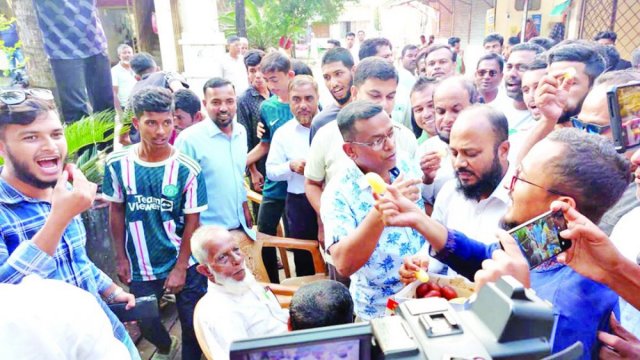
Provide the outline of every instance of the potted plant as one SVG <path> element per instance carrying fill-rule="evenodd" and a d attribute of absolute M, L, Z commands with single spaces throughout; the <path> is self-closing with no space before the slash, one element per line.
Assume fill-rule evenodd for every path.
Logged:
<path fill-rule="evenodd" d="M 15 17 L 7 18 L 4 14 L 0 14 L 0 39 L 4 42 L 4 46 L 9 47 L 7 48 L 15 47 L 19 40 L 16 25 L 16 21 Z"/>

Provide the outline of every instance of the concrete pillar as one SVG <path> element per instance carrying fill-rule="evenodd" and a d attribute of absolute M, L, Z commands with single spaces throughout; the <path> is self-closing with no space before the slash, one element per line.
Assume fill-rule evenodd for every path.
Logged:
<path fill-rule="evenodd" d="M 202 97 L 202 87 L 206 81 L 212 77 L 222 75 L 218 63 L 225 52 L 225 36 L 219 29 L 217 8 L 215 0 L 179 0 L 179 9 L 182 31 L 179 43 L 182 47 L 184 67 L 184 74 L 193 91 Z"/>
<path fill-rule="evenodd" d="M 155 12 L 158 30 L 158 36 L 162 61 L 162 70 L 176 72 L 178 71 L 178 62 L 176 45 L 170 0 L 154 0 Z"/>

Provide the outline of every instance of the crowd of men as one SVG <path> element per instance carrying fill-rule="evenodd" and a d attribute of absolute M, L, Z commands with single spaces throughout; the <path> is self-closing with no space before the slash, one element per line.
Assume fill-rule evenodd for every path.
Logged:
<path fill-rule="evenodd" d="M 248 40 L 234 36 L 227 38 L 228 52 L 218 65 L 220 76 L 205 82 L 201 99 L 180 75 L 160 70 L 152 56 L 122 45 L 117 48 L 119 62 L 111 69 L 113 105 L 120 116 L 131 111 L 133 130 L 118 140 L 125 146 L 107 156 L 102 192 L 109 203 L 109 225 L 116 253 L 118 276 L 126 291 L 93 264 L 85 251 L 86 234 L 78 215 L 91 206 L 97 188 L 76 167 L 65 163 L 67 148 L 61 120 L 50 92 L 35 89 L 14 91 L 10 97 L 0 94 L 0 151 L 5 161 L 0 177 L 0 282 L 17 284 L 30 274 L 61 280 L 89 292 L 106 315 L 98 321 L 111 324 L 113 333 L 133 359 L 140 358 L 130 336 L 107 305 L 124 301 L 130 309 L 141 296 L 175 294 L 182 331 L 181 341 L 171 336 L 159 318 L 140 320 L 141 334 L 157 348 L 156 359 L 171 358 L 181 345 L 183 359 L 199 359 L 202 351 L 194 333 L 194 313 L 197 302 L 201 310 L 195 321 L 205 332 L 206 346 L 216 358 L 228 358 L 230 342 L 244 338 L 355 321 L 367 321 L 385 315 L 386 300 L 414 280 L 417 269 L 474 279 L 478 287 L 503 275 L 512 275 L 552 305 L 557 319 L 551 339 L 553 352 L 559 352 L 580 341 L 584 345 L 584 358 L 640 357 L 640 303 L 638 299 L 640 243 L 633 240 L 634 222 L 640 217 L 637 184 L 630 179 L 640 157 L 632 148 L 619 155 L 613 145 L 607 96 L 609 88 L 640 81 L 640 56 L 635 52 L 631 63 L 621 59 L 615 47 L 616 33 L 602 32 L 592 40 L 554 40 L 526 31 L 524 44 L 492 33 L 484 39 L 484 50 L 476 64 L 465 64 L 460 38 L 453 37 L 444 42 L 422 38 L 421 44 L 403 46 L 397 60 L 389 39 L 368 37 L 361 31 L 347 34 L 344 48 L 335 40 L 321 58 L 319 75 L 282 52 L 251 49 Z M 255 281 L 232 232 L 276 234 L 282 220 L 285 236 L 320 243 L 332 281 L 314 283 L 297 291 L 289 312 L 281 309 L 274 295 Z M 530 270 L 515 240 L 505 232 L 551 209 L 562 211 L 570 226 L 562 235 L 574 241 L 569 251 Z M 279 283 L 279 260 L 274 248 L 264 249 L 261 256 L 271 283 Z M 293 251 L 296 276 L 314 275 L 313 259 L 307 251 Z M 375 196 L 364 174 L 375 172 L 389 185 L 384 196 Z M 246 186 L 262 194 L 262 203 L 249 206 Z M 326 86 L 332 101 L 320 108 L 320 86 Z M 75 116 L 65 104 L 74 99 L 63 96 L 63 119 Z M 51 61 L 58 70 L 70 60 Z"/>

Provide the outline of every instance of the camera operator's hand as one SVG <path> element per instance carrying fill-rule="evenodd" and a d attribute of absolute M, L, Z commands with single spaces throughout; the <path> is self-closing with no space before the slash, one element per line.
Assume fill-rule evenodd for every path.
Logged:
<path fill-rule="evenodd" d="M 616 319 L 614 314 L 612 312 L 610 319 L 610 323 L 613 334 L 609 334 L 603 331 L 598 332 L 598 338 L 603 344 L 599 353 L 599 358 L 602 360 L 617 359 L 640 359 L 640 340 L 621 326 L 621 325 Z"/>
<path fill-rule="evenodd" d="M 561 236 L 572 241 L 571 247 L 564 252 L 558 255 L 557 260 L 561 263 L 566 264 L 582 275 L 601 283 L 607 283 L 610 274 L 617 266 L 623 258 L 622 254 L 616 249 L 612 242 L 608 239 L 607 235 L 588 219 L 566 203 L 557 201 L 551 204 L 551 210 L 555 211 L 562 210 L 568 225 L 568 229 L 560 233 Z"/>
<path fill-rule="evenodd" d="M 476 286 L 476 292 L 488 282 L 494 282 L 504 275 L 511 275 L 525 286 L 523 287 L 530 288 L 530 277 L 529 266 L 518 245 L 513 238 L 506 231 L 500 230 L 497 235 L 500 242 L 504 250 L 499 249 L 494 251 L 491 259 L 484 260 L 482 263 L 482 269 L 476 272 L 474 279 Z"/>
<path fill-rule="evenodd" d="M 413 255 L 415 256 L 405 257 L 403 263 L 399 271 L 400 281 L 406 285 L 415 281 L 416 281 L 416 272 L 421 269 L 428 270 L 429 260 L 428 256 L 424 255 Z"/>
<path fill-rule="evenodd" d="M 415 227 L 426 215 L 424 211 L 413 201 L 400 193 L 399 189 L 394 185 L 389 185 L 384 195 L 380 196 L 375 195 L 376 199 L 375 208 L 381 215 L 385 226 L 410 227 Z"/>
<path fill-rule="evenodd" d="M 534 96 L 536 106 L 540 111 L 542 115 L 541 121 L 548 121 L 556 124 L 567 106 L 568 99 L 569 95 L 568 91 L 575 81 L 572 77 L 565 77 L 565 71 L 555 71 L 544 76 L 540 81 Z"/>
<path fill-rule="evenodd" d="M 63 172 L 58 179 L 53 191 L 51 203 L 52 205 L 51 211 L 53 217 L 59 215 L 68 222 L 76 216 L 91 207 L 96 196 L 97 185 L 87 180 L 83 173 L 74 164 L 67 164 Z M 72 181 L 73 185 L 71 189 L 67 188 L 67 181 Z"/>

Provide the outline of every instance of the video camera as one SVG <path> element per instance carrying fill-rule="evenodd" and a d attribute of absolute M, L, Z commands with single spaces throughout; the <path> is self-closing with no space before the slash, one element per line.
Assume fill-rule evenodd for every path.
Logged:
<path fill-rule="evenodd" d="M 426 359 L 450 360 L 477 359 L 542 359 L 551 353 L 551 345 L 548 339 L 553 329 L 554 317 L 551 305 L 540 299 L 510 276 L 506 276 L 483 287 L 475 300 L 469 304 L 468 308 L 457 311 L 446 300 L 439 298 L 430 298 L 410 300 L 400 304 L 397 310 L 398 315 L 375 319 L 368 323 L 359 323 L 296 331 L 280 335 L 236 341 L 231 345 L 230 360 L 275 359 Z M 578 343 L 566 353 L 553 358 L 576 359 L 582 355 L 582 347 Z"/>

